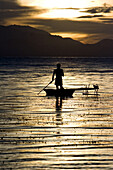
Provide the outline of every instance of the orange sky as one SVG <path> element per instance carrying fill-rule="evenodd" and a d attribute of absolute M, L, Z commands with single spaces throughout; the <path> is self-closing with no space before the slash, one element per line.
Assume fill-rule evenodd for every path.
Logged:
<path fill-rule="evenodd" d="M 112 38 L 113 40 L 113 0 L 74 0 L 34 0 L 0 0 L 0 16 L 1 14 L 0 23 L 2 25 L 16 24 L 23 25 L 28 25 L 41 29 L 45 30 L 52 34 L 60 35 L 64 37 L 70 37 L 79 41 L 86 43 L 94 43 L 102 39 L 108 38 Z"/>

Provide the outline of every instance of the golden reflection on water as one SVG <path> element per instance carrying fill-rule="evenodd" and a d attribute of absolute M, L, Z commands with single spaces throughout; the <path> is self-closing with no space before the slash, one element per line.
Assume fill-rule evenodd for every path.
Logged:
<path fill-rule="evenodd" d="M 1 84 L 0 97 L 1 100 L 0 105 L 0 129 L 1 127 L 0 136 L 0 144 L 1 166 L 2 169 L 71 169 L 112 169 L 113 167 L 113 97 L 112 73 L 107 75 L 105 73 L 93 72 L 82 72 L 85 66 L 82 69 L 69 63 L 67 64 L 73 66 L 73 68 L 69 68 L 69 66 L 64 65 L 65 74 L 64 81 L 64 86 L 67 88 L 73 88 L 75 84 L 78 87 L 84 84 L 98 83 L 100 87 L 98 96 L 94 95 L 86 96 L 79 92 L 75 92 L 73 98 L 63 98 L 47 97 L 44 91 L 38 97 L 37 93 L 51 80 L 51 71 L 47 72 L 49 68 L 45 66 L 45 70 L 41 68 L 33 67 L 35 69 L 25 68 L 19 72 L 20 68 L 15 72 L 9 74 L 10 69 L 6 71 L 8 75 L 4 74 L 4 68 L 1 69 L 1 79 L 0 86 Z M 50 87 L 51 88 L 55 87 L 53 83 Z M 16 70 L 11 68 L 12 71 Z M 44 74 L 44 77 L 40 76 Z"/>

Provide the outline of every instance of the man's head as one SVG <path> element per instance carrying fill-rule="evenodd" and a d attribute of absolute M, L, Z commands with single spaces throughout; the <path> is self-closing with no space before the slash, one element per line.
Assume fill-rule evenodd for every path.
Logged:
<path fill-rule="evenodd" d="M 59 62 L 57 65 L 58 70 L 59 68 L 60 70 L 61 65 Z"/>

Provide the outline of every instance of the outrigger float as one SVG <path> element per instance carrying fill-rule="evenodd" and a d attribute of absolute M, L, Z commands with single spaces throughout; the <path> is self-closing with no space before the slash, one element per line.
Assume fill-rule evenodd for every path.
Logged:
<path fill-rule="evenodd" d="M 59 96 L 68 97 L 72 97 L 74 92 L 77 91 L 83 91 L 83 95 L 92 95 L 92 94 L 89 93 L 89 91 L 93 90 L 94 91 L 93 96 L 94 95 L 98 95 L 98 91 L 99 87 L 98 85 L 93 85 L 93 87 L 91 87 L 88 85 L 89 86 L 79 88 L 69 89 L 63 89 L 65 88 L 61 89 L 48 89 L 50 88 L 46 89 L 47 88 L 43 89 L 46 93 L 46 96 L 57 96 L 55 97 Z"/>

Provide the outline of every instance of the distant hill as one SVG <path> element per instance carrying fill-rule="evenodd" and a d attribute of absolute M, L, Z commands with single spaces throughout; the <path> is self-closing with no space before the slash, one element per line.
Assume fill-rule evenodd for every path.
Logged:
<path fill-rule="evenodd" d="M 107 39 L 101 41 L 95 44 L 84 44 L 78 41 L 74 40 L 70 38 L 63 38 L 60 36 L 55 36 L 45 31 L 26 26 L 10 25 L 12 26 L 0 26 L 0 56 L 99 56 L 104 57 L 102 56 L 112 57 L 113 55 L 113 40 Z"/>

